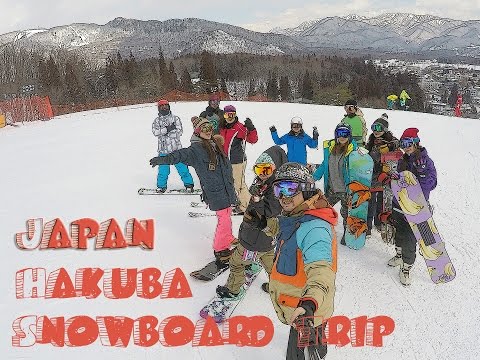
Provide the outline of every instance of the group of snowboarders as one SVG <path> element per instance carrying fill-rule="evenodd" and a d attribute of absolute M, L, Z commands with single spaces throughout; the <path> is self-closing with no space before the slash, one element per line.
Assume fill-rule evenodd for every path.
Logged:
<path fill-rule="evenodd" d="M 312 138 L 304 132 L 302 118 L 292 117 L 288 134 L 279 137 L 275 126 L 269 127 L 274 145 L 263 152 L 254 163 L 253 170 L 256 176 L 249 190 L 245 183 L 246 160 L 245 147 L 247 142 L 253 144 L 259 139 L 251 118 L 240 123 L 235 106 L 229 105 L 220 110 L 220 98 L 215 94 L 210 97 L 206 110 L 191 119 L 194 130 L 189 148 L 182 148 L 179 138 L 183 131 L 180 119 L 172 113 L 168 101 L 163 99 L 158 102 L 158 117 L 153 121 L 152 132 L 158 139 L 158 156 L 149 160 L 152 167 L 159 165 L 157 184 L 159 192 L 166 192 L 169 165 L 175 164 L 187 191 L 193 191 L 193 181 L 187 166 L 193 167 L 197 173 L 202 191 L 202 199 L 217 216 L 217 224 L 213 244 L 215 258 L 219 267 L 229 267 L 230 272 L 226 285 L 217 287 L 216 292 L 220 298 L 233 299 L 239 295 L 244 284 L 246 269 L 254 263 L 260 263 L 269 275 L 269 282 L 262 284 L 262 289 L 269 294 L 279 320 L 291 327 L 287 350 L 287 359 L 303 359 L 303 349 L 297 346 L 302 324 L 315 329 L 309 350 L 315 352 L 320 359 L 325 357 L 328 348 L 321 341 L 324 328 L 323 319 L 328 319 L 333 313 L 337 251 L 335 227 L 339 217 L 333 206 L 340 202 L 344 230 L 340 243 L 346 246 L 345 237 L 354 225 L 347 221 L 352 204 L 352 194 L 349 186 L 356 170 L 349 165 L 351 156 L 358 152 L 373 160 L 372 179 L 363 193 L 365 202 L 369 204 L 368 215 L 359 231 L 371 235 L 374 224 L 378 230 L 381 219 L 395 226 L 395 256 L 387 262 L 389 266 L 400 266 L 399 277 L 403 286 L 411 283 L 410 270 L 415 260 L 417 240 L 401 208 L 394 198 L 394 211 L 384 214 L 382 190 L 390 181 L 398 179 L 401 171 L 408 170 L 416 176 L 427 201 L 430 191 L 436 187 L 436 169 L 425 148 L 420 145 L 417 128 L 407 128 L 398 141 L 389 130 L 388 115 L 384 114 L 373 122 L 368 140 L 366 122 L 355 100 L 348 100 L 344 106 L 346 115 L 334 130 L 334 138 L 323 142 L 324 161 L 318 165 L 308 163 L 306 147 L 318 148 L 318 130 L 314 128 Z M 384 173 L 381 154 L 397 151 L 400 147 L 403 153 L 396 168 Z M 237 237 L 233 236 L 231 213 L 244 215 Z M 323 178 L 323 193 L 314 183 Z M 287 153 L 280 146 L 286 145 Z"/>

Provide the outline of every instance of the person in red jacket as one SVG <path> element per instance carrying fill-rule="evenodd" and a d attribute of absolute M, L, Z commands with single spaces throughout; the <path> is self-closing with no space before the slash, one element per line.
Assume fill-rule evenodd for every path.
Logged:
<path fill-rule="evenodd" d="M 229 158 L 232 165 L 235 190 L 239 200 L 239 204 L 234 210 L 234 214 L 244 214 L 250 200 L 250 196 L 245 181 L 246 156 L 245 151 L 245 146 L 246 142 L 254 144 L 258 141 L 257 131 L 250 118 L 246 118 L 244 125 L 239 121 L 237 116 L 236 109 L 233 105 L 227 105 L 224 109 L 224 118 L 220 120 L 219 129 L 219 133 L 224 139 L 224 150 Z"/>

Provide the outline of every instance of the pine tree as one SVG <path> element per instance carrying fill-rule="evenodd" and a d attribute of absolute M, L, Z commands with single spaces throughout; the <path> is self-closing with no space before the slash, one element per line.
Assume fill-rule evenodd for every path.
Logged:
<path fill-rule="evenodd" d="M 281 99 L 283 101 L 287 101 L 291 100 L 292 96 L 291 86 L 290 85 L 289 81 L 288 76 L 282 76 L 280 79 L 280 86 L 279 90 Z"/>
<path fill-rule="evenodd" d="M 267 98 L 272 101 L 278 101 L 279 90 L 278 89 L 278 80 L 275 72 L 269 72 L 269 80 L 268 78 L 266 93 L 267 91 Z"/>
<path fill-rule="evenodd" d="M 301 97 L 305 99 L 312 100 L 313 100 L 313 85 L 312 80 L 308 71 L 309 70 L 306 70 L 303 78 L 301 90 Z"/>
<path fill-rule="evenodd" d="M 129 57 L 128 61 L 126 58 L 124 66 L 125 79 L 127 82 L 130 89 L 134 88 L 134 80 L 137 76 L 136 72 L 137 64 L 132 52 L 131 51 Z"/>
<path fill-rule="evenodd" d="M 216 72 L 214 64 L 212 55 L 206 51 L 202 51 L 200 58 L 200 79 L 205 85 L 205 90 L 208 92 L 213 92 L 218 88 Z"/>
<path fill-rule="evenodd" d="M 190 93 L 193 92 L 193 87 L 190 74 L 189 73 L 186 67 L 184 70 L 182 73 L 180 83 L 180 90 Z"/>
<path fill-rule="evenodd" d="M 228 91 L 225 78 L 223 76 L 220 81 L 220 89 L 223 93 L 228 94 Z"/>
<path fill-rule="evenodd" d="M 76 74 L 74 64 L 68 60 L 65 67 L 65 80 L 67 96 L 71 103 L 85 103 L 85 94 L 80 84 L 80 82 Z"/>
<path fill-rule="evenodd" d="M 118 88 L 117 69 L 115 61 L 110 57 L 106 58 L 105 74 L 106 88 L 107 94 L 111 97 L 115 96 L 116 93 Z"/>
<path fill-rule="evenodd" d="M 164 88 L 164 91 L 169 91 L 172 87 L 171 81 L 164 56 L 161 47 L 159 47 L 159 54 L 158 61 L 159 71 L 158 71 L 160 79 Z"/>
<path fill-rule="evenodd" d="M 47 82 L 48 86 L 50 89 L 55 88 L 59 88 L 62 84 L 61 80 L 60 71 L 56 62 L 52 55 L 51 54 L 46 64 L 47 68 L 47 75 L 48 73 Z"/>
<path fill-rule="evenodd" d="M 248 93 L 248 97 L 250 97 L 256 95 L 255 82 L 255 80 L 254 79 L 250 79 Z"/>
<path fill-rule="evenodd" d="M 178 79 L 177 76 L 173 62 L 170 62 L 168 74 L 169 82 L 170 87 L 169 90 L 176 89 L 179 87 Z"/>

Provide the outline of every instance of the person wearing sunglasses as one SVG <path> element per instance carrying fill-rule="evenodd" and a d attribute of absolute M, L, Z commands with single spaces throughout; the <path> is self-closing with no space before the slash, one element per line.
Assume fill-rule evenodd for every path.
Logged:
<path fill-rule="evenodd" d="M 234 208 L 234 213 L 238 215 L 243 215 L 250 199 L 250 195 L 245 180 L 245 172 L 247 161 L 245 150 L 246 143 L 255 144 L 258 140 L 257 131 L 250 118 L 246 118 L 244 125 L 240 122 L 237 115 L 236 108 L 232 105 L 226 105 L 223 111 L 224 117 L 220 122 L 219 129 L 219 133 L 225 140 L 223 147 L 232 165 L 234 182 L 235 189 L 240 203 Z"/>
<path fill-rule="evenodd" d="M 319 180 L 323 178 L 325 195 L 332 207 L 340 201 L 341 205 L 340 212 L 343 218 L 344 232 L 341 241 L 341 245 L 346 245 L 345 240 L 345 235 L 346 223 L 348 215 L 347 190 L 347 186 L 350 182 L 349 163 L 349 156 L 352 152 L 357 150 L 358 146 L 352 136 L 352 128 L 347 124 L 340 123 L 336 127 L 334 133 L 335 138 L 331 140 L 327 140 L 323 142 L 324 156 L 324 161 L 318 166 L 312 165 L 311 170 L 315 169 L 313 175 L 314 180 Z"/>
<path fill-rule="evenodd" d="M 220 122 L 223 120 L 224 116 L 223 110 L 220 108 L 220 104 L 221 100 L 219 95 L 214 93 L 209 96 L 208 105 L 204 111 L 200 113 L 199 118 L 206 118 L 213 126 L 214 134 L 218 134 Z"/>
<path fill-rule="evenodd" d="M 167 155 L 153 158 L 149 161 L 152 167 L 163 164 L 172 164 L 183 163 L 194 168 L 200 181 L 202 192 L 202 199 L 217 216 L 217 224 L 213 242 L 214 253 L 218 267 L 227 267 L 231 251 L 230 246 L 235 239 L 233 235 L 231 218 L 232 210 L 231 206 L 237 203 L 237 199 L 233 183 L 232 167 L 223 149 L 223 137 L 219 135 L 213 135 L 213 126 L 207 119 L 194 116 L 191 121 L 195 131 L 191 141 L 191 145 L 187 148 L 176 150 Z"/>
<path fill-rule="evenodd" d="M 158 114 L 152 124 L 152 134 L 158 138 L 158 155 L 163 156 L 174 151 L 182 148 L 181 139 L 183 132 L 182 122 L 178 116 L 172 114 L 168 100 L 162 99 L 157 102 Z M 194 191 L 194 182 L 187 166 L 182 163 L 177 163 L 175 166 L 188 193 Z M 157 182 L 157 190 L 163 193 L 167 190 L 167 184 L 170 171 L 170 165 L 165 164 L 158 167 Z"/>
<path fill-rule="evenodd" d="M 283 212 L 277 217 L 268 220 L 266 231 L 277 239 L 274 262 L 269 281 L 269 294 L 279 320 L 290 327 L 286 359 L 303 359 L 303 349 L 298 342 L 299 337 L 298 330 L 310 330 L 309 348 L 324 358 L 327 352 L 327 345 L 322 342 L 325 321 L 332 316 L 334 305 L 336 269 L 337 267 L 335 226 L 338 220 L 338 214 L 330 205 L 321 191 L 316 189 L 314 180 L 306 166 L 290 162 L 283 165 L 277 170 L 273 184 L 274 195 L 278 198 Z"/>
<path fill-rule="evenodd" d="M 262 231 L 267 225 L 267 220 L 279 215 L 281 211 L 280 203 L 274 194 L 273 187 L 274 176 L 277 169 L 287 162 L 286 152 L 280 146 L 272 146 L 260 155 L 256 161 L 253 170 L 256 176 L 249 190 L 252 195 L 240 226 L 238 238 L 239 243 L 234 250 L 229 262 L 230 272 L 227 282 L 225 286 L 217 286 L 216 293 L 223 298 L 234 298 L 238 296 L 245 281 L 245 268 L 255 261 L 260 262 L 269 275 L 273 265 L 275 240 Z M 268 283 L 263 283 L 261 288 L 268 293 Z"/>
<path fill-rule="evenodd" d="M 372 133 L 369 137 L 366 147 L 374 162 L 371 187 L 371 197 L 369 201 L 367 223 L 368 228 L 366 233 L 367 237 L 371 235 L 372 226 L 373 222 L 379 232 L 380 232 L 381 222 L 379 216 L 383 208 L 383 183 L 377 179 L 382 171 L 381 155 L 388 152 L 394 151 L 399 148 L 399 141 L 388 129 L 389 123 L 385 118 L 386 114 L 374 121 L 371 127 Z"/>
<path fill-rule="evenodd" d="M 434 162 L 430 158 L 426 149 L 420 145 L 420 139 L 418 135 L 419 130 L 416 128 L 407 128 L 403 133 L 400 139 L 400 146 L 404 151 L 404 157 L 398 161 L 397 171 L 399 172 L 407 170 L 413 173 L 416 177 L 421 187 L 426 200 L 428 201 L 430 193 L 437 186 L 437 174 Z M 415 261 L 417 241 L 410 226 L 397 201 L 393 200 L 394 211 L 392 211 L 391 220 L 396 229 L 395 238 L 395 243 L 396 255 L 388 261 L 388 265 L 393 267 L 400 266 L 399 276 L 400 282 L 404 285 L 411 285 L 410 271 Z M 392 177 L 398 178 L 398 174 L 393 174 Z"/>
<path fill-rule="evenodd" d="M 364 119 L 362 111 L 358 107 L 357 100 L 351 99 L 346 101 L 344 108 L 346 113 L 344 117 L 341 121 L 341 123 L 347 124 L 351 127 L 353 139 L 356 141 L 357 145 L 363 147 L 366 142 L 367 130 L 366 123 Z"/>
<path fill-rule="evenodd" d="M 287 154 L 289 162 L 297 162 L 304 165 L 307 165 L 307 151 L 306 147 L 313 148 L 318 148 L 318 132 L 315 127 L 313 131 L 312 138 L 303 131 L 303 120 L 299 117 L 295 116 L 290 121 L 291 128 L 290 132 L 280 137 L 279 136 L 276 128 L 274 125 L 270 127 L 271 135 L 273 140 L 276 145 L 287 145 Z"/>

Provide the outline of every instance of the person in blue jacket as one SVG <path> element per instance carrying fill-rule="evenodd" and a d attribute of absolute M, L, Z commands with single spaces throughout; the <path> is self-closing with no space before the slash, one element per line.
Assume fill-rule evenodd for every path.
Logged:
<path fill-rule="evenodd" d="M 350 182 L 349 165 L 349 155 L 358 148 L 357 144 L 352 137 L 352 131 L 350 125 L 341 123 L 336 126 L 334 134 L 336 139 L 323 141 L 324 158 L 323 162 L 315 168 L 315 166 L 308 166 L 311 170 L 315 169 L 313 173 L 313 177 L 316 181 L 324 178 L 324 193 L 329 203 L 333 206 L 340 201 L 341 205 L 340 213 L 343 218 L 344 232 L 340 243 L 345 246 L 345 234 L 346 222 L 348 214 L 347 193 L 347 186 Z"/>
<path fill-rule="evenodd" d="M 271 126 L 270 129 L 273 141 L 277 145 L 287 145 L 287 156 L 289 162 L 296 162 L 306 166 L 307 163 L 307 154 L 306 147 L 314 148 L 318 148 L 318 137 L 319 135 L 317 130 L 314 126 L 313 137 L 311 137 L 305 133 L 302 127 L 303 123 L 301 117 L 293 117 L 291 120 L 291 131 L 281 137 L 279 137 L 275 126 Z"/>

